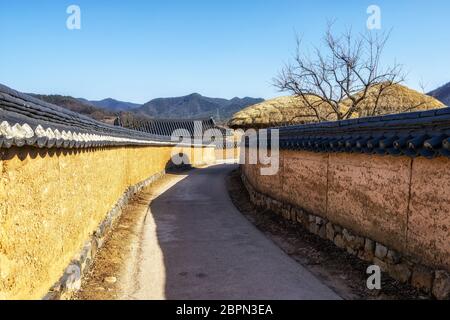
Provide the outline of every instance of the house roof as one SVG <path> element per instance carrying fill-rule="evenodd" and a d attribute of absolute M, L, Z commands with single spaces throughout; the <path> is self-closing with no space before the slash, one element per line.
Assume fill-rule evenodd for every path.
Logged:
<path fill-rule="evenodd" d="M 140 120 L 118 117 L 114 123 L 115 125 L 151 134 L 169 137 L 177 130 L 186 130 L 191 137 L 203 137 L 206 130 L 218 130 L 222 135 L 227 133 L 225 129 L 217 126 L 213 118 L 185 120 L 167 119 L 162 119 Z"/>

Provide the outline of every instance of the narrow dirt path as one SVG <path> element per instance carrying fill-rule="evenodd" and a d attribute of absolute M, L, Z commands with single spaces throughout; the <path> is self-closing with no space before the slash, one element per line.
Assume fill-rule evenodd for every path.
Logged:
<path fill-rule="evenodd" d="M 134 228 L 126 223 L 128 229 L 113 235 L 101 252 L 91 274 L 78 298 L 85 299 L 110 298 L 129 299 L 338 299 L 340 297 L 315 276 L 291 258 L 248 221 L 234 206 L 229 197 L 226 186 L 226 178 L 235 165 L 219 165 L 178 175 L 170 175 L 149 190 L 145 190 L 134 209 L 135 215 L 127 215 L 129 219 L 135 219 Z M 116 268 L 108 261 L 118 256 Z M 117 282 L 109 283 L 107 277 L 116 277 Z"/>

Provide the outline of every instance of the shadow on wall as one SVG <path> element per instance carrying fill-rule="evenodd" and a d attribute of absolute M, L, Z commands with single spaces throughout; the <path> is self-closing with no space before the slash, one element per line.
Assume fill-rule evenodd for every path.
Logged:
<path fill-rule="evenodd" d="M 70 148 L 42 148 L 42 149 L 31 146 L 17 147 L 13 146 L 13 147 L 6 149 L 1 149 L 0 154 L 0 160 L 6 161 L 16 158 L 22 161 L 29 159 L 35 159 L 40 158 L 42 159 L 50 157 L 50 158 L 63 156 L 83 154 L 90 153 L 94 153 L 100 151 L 104 151 L 111 150 L 111 147 L 93 147 L 77 149 L 73 148 L 69 149 Z M 121 149 L 128 149 L 145 148 L 145 146 L 118 146 L 114 148 Z"/>
<path fill-rule="evenodd" d="M 101 147 L 81 149 L 62 149 L 64 148 L 41 149 L 33 147 L 12 147 L 8 149 L 2 149 L 0 156 L 0 159 L 5 161 L 10 160 L 17 158 L 21 161 L 24 161 L 28 159 L 34 159 L 39 158 L 43 159 L 49 157 L 51 158 L 56 157 L 86 153 L 91 153 L 97 151 L 107 149 Z"/>

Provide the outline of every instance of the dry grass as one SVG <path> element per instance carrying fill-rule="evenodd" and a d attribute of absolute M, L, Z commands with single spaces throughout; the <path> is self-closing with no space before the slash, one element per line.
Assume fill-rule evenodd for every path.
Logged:
<path fill-rule="evenodd" d="M 375 115 L 382 115 L 409 112 L 422 111 L 436 109 L 445 107 L 444 104 L 432 97 L 419 92 L 402 85 L 396 84 L 387 86 L 383 83 L 375 86 L 369 89 L 368 95 L 361 104 L 359 110 L 356 111 L 358 117 L 365 117 Z M 378 107 L 375 110 L 376 100 L 379 95 Z M 342 103 L 347 106 L 350 102 L 347 100 Z M 377 94 L 385 88 L 381 95 Z"/>
<path fill-rule="evenodd" d="M 229 126 L 233 128 L 262 128 L 287 125 L 296 124 L 301 124 L 317 122 L 317 118 L 313 110 L 309 108 L 302 98 L 291 96 L 285 96 L 266 101 L 246 108 L 235 114 L 229 123 Z M 327 115 L 328 108 L 327 108 L 319 104 L 318 109 L 322 117 L 329 117 L 329 120 L 337 120 L 331 115 Z M 310 102 L 319 101 L 316 97 L 309 96 Z"/>
<path fill-rule="evenodd" d="M 246 108 L 235 114 L 228 124 L 232 128 L 253 128 L 257 129 L 280 126 L 302 124 L 317 122 L 317 118 L 314 111 L 309 107 L 301 97 L 285 96 L 266 101 Z M 383 91 L 378 102 L 378 106 L 374 112 L 377 94 L 383 84 L 380 84 L 370 89 L 367 97 L 361 104 L 352 117 L 365 117 L 371 115 L 381 115 L 406 112 L 420 111 L 441 108 L 445 107 L 442 103 L 432 97 L 425 95 L 401 85 L 392 85 Z M 323 103 L 318 103 L 317 109 L 321 117 L 330 121 L 334 121 L 338 119 L 335 114 L 331 112 L 331 108 Z M 342 105 L 343 110 L 348 110 L 349 104 L 349 100 L 345 100 Z M 318 101 L 318 98 L 310 96 L 309 101 L 313 103 Z"/>

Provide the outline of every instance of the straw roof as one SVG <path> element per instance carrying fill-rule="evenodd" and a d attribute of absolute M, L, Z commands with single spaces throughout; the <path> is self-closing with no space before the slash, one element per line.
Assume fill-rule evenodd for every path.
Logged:
<path fill-rule="evenodd" d="M 317 118 L 313 110 L 309 108 L 303 98 L 292 96 L 283 96 L 260 103 L 246 108 L 235 114 L 228 124 L 232 128 L 253 128 L 258 129 L 270 127 L 317 122 Z M 328 114 L 330 109 L 322 103 L 317 106 L 320 116 L 332 120 L 336 120 L 335 116 Z M 320 101 L 319 99 L 310 95 L 307 100 L 311 103 Z"/>
<path fill-rule="evenodd" d="M 385 83 L 381 83 L 370 88 L 367 97 L 361 102 L 360 107 L 356 112 L 356 117 L 365 117 L 375 115 L 382 115 L 408 112 L 423 111 L 435 109 L 444 108 L 445 105 L 433 97 L 426 95 L 402 85 L 396 84 L 389 85 Z M 347 106 L 350 104 L 350 100 L 348 99 L 342 103 Z M 378 107 L 375 110 L 376 100 L 379 95 Z M 385 88 L 381 95 L 378 93 Z"/>
<path fill-rule="evenodd" d="M 307 106 L 302 97 L 286 96 L 269 100 L 246 108 L 235 114 L 229 122 L 230 128 L 253 128 L 257 129 L 280 126 L 302 124 L 317 122 L 317 118 L 313 110 Z M 379 115 L 427 110 L 441 108 L 445 107 L 442 103 L 432 97 L 425 95 L 401 85 L 395 84 L 388 86 L 380 97 L 375 114 Z M 368 95 L 361 103 L 359 108 L 352 117 L 365 117 L 373 114 L 373 111 L 376 101 L 377 94 L 382 86 L 387 84 L 378 84 L 369 89 Z M 337 120 L 336 115 L 331 112 L 331 108 L 324 103 L 319 103 L 317 108 L 321 117 L 330 121 Z M 350 106 L 350 100 L 348 99 L 341 104 L 344 110 Z M 308 98 L 310 102 L 320 101 L 317 97 L 309 96 Z"/>

